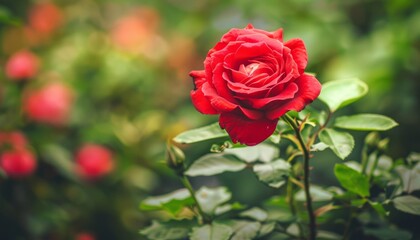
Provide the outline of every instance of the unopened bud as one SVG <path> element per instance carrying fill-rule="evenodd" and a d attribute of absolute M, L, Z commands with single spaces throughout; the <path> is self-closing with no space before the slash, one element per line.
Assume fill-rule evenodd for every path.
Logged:
<path fill-rule="evenodd" d="M 378 133 L 376 132 L 372 132 L 370 133 L 366 136 L 365 141 L 366 145 L 371 148 L 375 148 L 377 145 L 380 139 L 380 137 Z"/>
<path fill-rule="evenodd" d="M 389 138 L 387 138 L 380 140 L 378 143 L 378 150 L 382 152 L 386 152 L 384 151 L 388 148 Z"/>
<path fill-rule="evenodd" d="M 185 156 L 182 150 L 174 145 L 168 144 L 167 147 L 167 162 L 168 166 L 174 170 L 177 174 L 182 174 L 182 173 L 184 170 L 184 164 Z"/>

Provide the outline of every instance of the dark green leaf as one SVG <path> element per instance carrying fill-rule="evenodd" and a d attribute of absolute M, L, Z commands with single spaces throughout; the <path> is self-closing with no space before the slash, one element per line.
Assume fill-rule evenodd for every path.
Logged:
<path fill-rule="evenodd" d="M 263 164 L 258 164 L 254 165 L 253 170 L 256 174 L 257 175 L 259 180 L 267 184 L 272 187 L 277 188 L 281 187 L 285 182 L 285 178 L 289 175 L 291 168 L 291 166 L 287 161 L 280 159 L 271 162 Z"/>
<path fill-rule="evenodd" d="M 333 81 L 323 84 L 321 92 L 319 99 L 325 103 L 330 109 L 333 112 L 343 107 L 356 101 L 365 95 L 368 91 L 368 86 L 362 81 L 358 79 L 347 79 L 345 80 Z"/>
<path fill-rule="evenodd" d="M 369 185 L 369 181 L 367 177 L 359 172 L 349 167 L 344 164 L 336 164 L 334 169 L 334 173 L 341 185 L 343 187 L 350 191 L 351 191 L 363 197 L 366 197 L 370 195 L 369 190 L 370 186 Z"/>
<path fill-rule="evenodd" d="M 267 144 L 263 143 L 258 145 L 250 147 L 238 148 L 226 149 L 224 153 L 227 154 L 231 154 L 235 156 L 244 161 L 249 163 L 257 161 L 268 162 L 272 160 L 278 156 L 278 148 L 274 146 Z"/>
<path fill-rule="evenodd" d="M 401 211 L 412 214 L 416 215 L 420 215 L 420 199 L 416 197 L 409 195 L 405 195 L 407 196 L 401 196 L 396 198 L 392 200 L 393 203 L 395 208 Z"/>
<path fill-rule="evenodd" d="M 145 210 L 166 210 L 172 214 L 178 214 L 184 207 L 193 205 L 194 201 L 187 189 L 180 189 L 170 193 L 161 196 L 149 197 L 142 201 L 140 205 L 140 209 Z"/>
<path fill-rule="evenodd" d="M 230 171 L 239 171 L 245 168 L 247 164 L 228 156 L 223 155 L 225 154 L 208 154 L 204 156 L 193 162 L 191 166 L 186 170 L 185 174 L 189 176 L 209 176 L 219 174 L 223 172 Z"/>
<path fill-rule="evenodd" d="M 214 124 L 199 128 L 186 131 L 176 136 L 173 140 L 174 141 L 178 143 L 185 144 L 189 144 L 208 140 L 220 138 L 224 138 L 228 137 L 228 135 L 225 130 L 221 129 L 218 123 L 214 123 Z"/>
<path fill-rule="evenodd" d="M 234 220 L 236 221 L 229 221 L 227 224 L 231 227 L 233 231 L 233 236 L 229 239 L 232 240 L 250 240 L 254 239 L 257 235 L 261 226 L 262 225 L 258 222 L 244 221 L 238 220 Z"/>
<path fill-rule="evenodd" d="M 408 240 L 412 239 L 412 234 L 409 232 L 403 230 L 392 228 L 388 228 L 370 229 L 368 228 L 364 230 L 365 234 L 369 236 L 373 236 L 381 240 L 396 240 L 394 239 L 403 240 Z"/>
<path fill-rule="evenodd" d="M 152 225 L 140 231 L 140 234 L 145 235 L 148 239 L 155 240 L 174 240 L 183 239 L 187 238 L 190 231 L 192 227 L 196 225 L 195 221 L 187 220 L 183 220 L 179 221 L 175 221 L 163 222 L 163 223 L 155 221 L 152 222 Z"/>
<path fill-rule="evenodd" d="M 203 226 L 198 227 L 194 227 L 190 236 L 190 240 L 227 240 L 229 239 L 233 232 L 232 228 L 224 224 L 216 223 L 218 222 L 213 222 L 211 225 L 207 224 Z"/>
<path fill-rule="evenodd" d="M 214 214 L 217 207 L 231 199 L 231 193 L 225 187 L 209 188 L 205 187 L 200 188 L 196 193 L 196 197 L 203 211 L 208 214 L 212 215 Z"/>
<path fill-rule="evenodd" d="M 394 120 L 388 117 L 382 115 L 374 114 L 356 114 L 358 115 L 346 116 L 342 116 L 337 118 L 334 123 L 334 126 L 340 128 L 353 130 L 368 131 L 383 131 L 388 130 L 398 125 Z"/>
<path fill-rule="evenodd" d="M 351 152 L 354 146 L 354 139 L 349 133 L 337 131 L 329 128 L 325 128 L 320 132 L 319 137 L 322 142 L 329 146 L 334 153 L 340 158 L 344 160 Z"/>
<path fill-rule="evenodd" d="M 246 217 L 262 222 L 266 220 L 267 220 L 268 215 L 266 211 L 262 209 L 257 207 L 253 207 L 253 208 L 247 210 L 241 213 L 240 214 L 241 217 Z"/>

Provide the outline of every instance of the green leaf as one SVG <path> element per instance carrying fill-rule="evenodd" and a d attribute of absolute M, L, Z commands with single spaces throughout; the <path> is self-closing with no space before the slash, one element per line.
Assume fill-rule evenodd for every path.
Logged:
<path fill-rule="evenodd" d="M 356 114 L 358 115 L 346 116 L 342 116 L 337 118 L 334 123 L 335 127 L 346 129 L 364 131 L 383 131 L 388 130 L 398 125 L 394 120 L 388 117 L 382 115 L 376 114 Z"/>
<path fill-rule="evenodd" d="M 190 236 L 190 240 L 227 240 L 229 239 L 233 232 L 232 228 L 224 224 L 216 223 L 218 222 L 214 222 L 211 224 L 212 225 L 208 224 L 198 227 L 194 227 Z"/>
<path fill-rule="evenodd" d="M 49 144 L 42 148 L 42 152 L 41 153 L 43 157 L 46 161 L 52 165 L 62 174 L 68 178 L 74 180 L 78 180 L 75 174 L 74 173 L 74 162 L 70 153 L 68 150 L 58 145 L 53 144 Z"/>
<path fill-rule="evenodd" d="M 213 139 L 229 137 L 226 131 L 220 128 L 219 123 L 213 123 L 213 124 L 203 127 L 186 131 L 181 133 L 174 138 L 173 139 L 175 142 L 183 144 L 188 144 L 200 142 Z"/>
<path fill-rule="evenodd" d="M 329 146 L 332 151 L 340 158 L 343 160 L 350 154 L 354 146 L 354 139 L 349 133 L 337 131 L 329 128 L 325 128 L 320 132 L 319 137 L 322 142 Z"/>
<path fill-rule="evenodd" d="M 230 171 L 234 171 L 232 172 L 243 170 L 246 166 L 246 164 L 238 160 L 232 158 L 223 154 L 207 154 L 192 163 L 185 173 L 185 175 L 192 176 L 209 176 L 219 174 L 223 172 Z"/>
<path fill-rule="evenodd" d="M 362 81 L 358 79 L 348 79 L 342 80 L 328 82 L 323 84 L 321 92 L 319 99 L 325 103 L 329 108 L 333 112 L 339 109 L 356 101 L 365 95 L 368 91 L 368 86 Z"/>
<path fill-rule="evenodd" d="M 247 210 L 239 214 L 241 215 L 238 215 L 242 217 L 246 217 L 262 222 L 266 220 L 267 220 L 268 215 L 266 211 L 262 209 L 257 207 L 253 207 L 253 208 Z"/>
<path fill-rule="evenodd" d="M 267 235 L 274 231 L 276 224 L 275 222 L 270 222 L 266 223 L 262 224 L 262 225 L 258 234 L 258 239 Z"/>
<path fill-rule="evenodd" d="M 153 220 L 152 225 L 140 231 L 140 235 L 141 234 L 152 240 L 169 240 L 186 239 L 192 227 L 197 225 L 195 221 L 187 220 L 182 220 L 180 221 L 172 221 L 161 223 Z"/>
<path fill-rule="evenodd" d="M 277 157 L 279 152 L 277 147 L 267 144 L 263 143 L 258 145 L 250 147 L 238 148 L 227 149 L 223 152 L 226 154 L 231 154 L 235 156 L 244 161 L 249 163 L 257 161 L 268 162 L 272 160 L 276 157 Z"/>
<path fill-rule="evenodd" d="M 373 236 L 381 240 L 396 240 L 394 239 L 403 240 L 408 240 L 412 239 L 412 234 L 409 232 L 404 230 L 392 228 L 393 227 L 388 227 L 386 228 L 379 228 L 372 229 L 366 228 L 364 231 L 365 234 L 369 236 Z"/>
<path fill-rule="evenodd" d="M 258 164 L 254 165 L 253 170 L 256 174 L 259 180 L 267 184 L 272 187 L 276 188 L 280 188 L 285 182 L 286 177 L 288 176 L 291 170 L 291 165 L 286 161 L 282 159 L 279 159 L 272 162 L 263 164 Z"/>
<path fill-rule="evenodd" d="M 343 187 L 350 191 L 355 193 L 363 197 L 366 197 L 370 195 L 369 190 L 370 186 L 369 185 L 369 181 L 367 177 L 368 176 L 363 175 L 357 171 L 349 167 L 344 164 L 336 164 L 334 168 L 334 173 L 341 185 Z"/>
<path fill-rule="evenodd" d="M 412 214 L 416 215 L 420 215 L 420 199 L 411 195 L 405 195 L 407 196 L 403 196 L 397 197 L 391 201 L 393 202 L 395 208 L 401 211 Z"/>
<path fill-rule="evenodd" d="M 388 212 L 387 212 L 383 206 L 383 204 L 379 202 L 375 202 L 369 201 L 369 203 L 371 206 L 379 215 L 384 217 L 388 215 L 390 213 Z"/>
<path fill-rule="evenodd" d="M 212 188 L 208 188 L 204 186 L 204 187 L 200 188 L 196 193 L 196 197 L 203 211 L 208 214 L 212 215 L 214 214 L 217 207 L 231 199 L 231 194 L 228 190 L 227 188 L 223 187 Z"/>
<path fill-rule="evenodd" d="M 254 239 L 257 235 L 262 225 L 258 222 L 244 221 L 237 220 L 235 221 L 229 221 L 227 224 L 231 227 L 233 231 L 233 236 L 229 239 L 232 240 L 250 240 Z"/>
<path fill-rule="evenodd" d="M 176 214 L 180 212 L 184 207 L 193 205 L 194 201 L 187 189 L 180 189 L 175 191 L 161 196 L 149 197 L 143 200 L 140 205 L 140 209 L 145 210 L 166 210 L 172 214 Z"/>
<path fill-rule="evenodd" d="M 314 185 L 311 185 L 310 188 L 310 194 L 314 202 L 323 201 L 327 201 L 332 200 L 333 196 L 333 194 L 332 193 L 328 191 L 323 189 L 322 187 Z M 298 201 L 306 201 L 306 197 L 303 189 L 300 189 L 295 195 L 295 199 Z"/>

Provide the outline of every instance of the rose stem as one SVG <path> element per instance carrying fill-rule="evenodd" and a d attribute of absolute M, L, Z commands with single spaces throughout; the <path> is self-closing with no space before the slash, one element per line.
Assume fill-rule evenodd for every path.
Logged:
<path fill-rule="evenodd" d="M 315 240 L 316 236 L 316 221 L 313 209 L 312 203 L 312 199 L 310 195 L 310 188 L 309 181 L 310 169 L 309 162 L 310 156 L 309 151 L 304 141 L 303 140 L 301 133 L 298 126 L 294 120 L 288 115 L 286 114 L 281 117 L 294 129 L 296 136 L 298 139 L 302 152 L 303 150 L 304 162 L 304 189 L 306 200 L 306 205 L 308 213 L 309 221 L 309 239 L 311 240 Z"/>
<path fill-rule="evenodd" d="M 195 192 L 188 178 L 184 175 L 183 175 L 181 176 L 180 177 L 181 181 L 186 188 L 187 188 L 191 195 L 196 205 L 198 211 L 198 215 L 199 223 L 202 224 L 208 223 L 212 221 L 211 220 L 209 216 L 203 211 L 200 204 L 195 195 Z"/>

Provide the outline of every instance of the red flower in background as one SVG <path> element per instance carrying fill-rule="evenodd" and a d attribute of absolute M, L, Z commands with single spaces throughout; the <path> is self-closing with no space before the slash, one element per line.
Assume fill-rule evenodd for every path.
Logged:
<path fill-rule="evenodd" d="M 37 90 L 30 90 L 24 95 L 23 108 L 24 111 L 29 118 L 35 121 L 56 125 L 61 125 L 67 122 L 69 115 L 73 102 L 73 94 L 71 89 L 67 86 L 59 82 L 53 82 L 48 84 Z"/>
<path fill-rule="evenodd" d="M 33 154 L 25 149 L 19 149 L 15 150 L 9 150 L 2 153 L 0 157 L 0 166 L 8 176 L 13 177 L 22 177 L 27 176 L 33 173 L 36 167 L 37 163 Z"/>
<path fill-rule="evenodd" d="M 63 19 L 63 15 L 60 9 L 55 5 L 51 3 L 41 3 L 36 5 L 30 10 L 28 19 L 29 23 L 28 23 L 30 28 L 39 34 L 45 35 L 49 35 L 53 33 L 57 29 L 61 26 Z"/>
<path fill-rule="evenodd" d="M 111 151 L 104 147 L 100 145 L 94 144 L 86 144 L 79 149 L 76 154 L 76 170 L 79 175 L 88 180 L 93 180 L 101 177 L 111 172 L 114 168 L 114 163 Z"/>
<path fill-rule="evenodd" d="M 22 51 L 17 52 L 10 57 L 6 64 L 5 71 L 8 78 L 15 80 L 21 80 L 30 78 L 34 77 L 37 73 L 39 64 L 38 58 L 32 53 L 23 49 Z"/>
<path fill-rule="evenodd" d="M 292 110 L 299 111 L 318 97 L 322 86 L 314 76 L 304 73 L 307 63 L 307 53 L 303 41 L 299 39 L 293 39 L 283 43 L 283 29 L 272 32 L 256 29 L 250 25 L 243 29 L 231 29 L 208 53 L 204 63 L 205 70 L 189 72 L 194 80 L 195 90 L 191 91 L 192 102 L 198 111 L 205 114 L 220 114 L 219 123 L 222 128 L 226 129 L 233 142 L 239 142 L 250 146 L 255 145 L 263 141 L 273 133 L 277 125 L 278 119 L 287 112 Z"/>
<path fill-rule="evenodd" d="M 95 240 L 95 238 L 92 234 L 88 233 L 80 233 L 76 235 L 75 240 Z"/>
<path fill-rule="evenodd" d="M 26 138 L 22 133 L 17 131 L 11 132 L 0 132 L 0 149 L 3 150 L 0 156 L 0 166 L 7 175 L 11 177 L 22 177 L 27 176 L 33 173 L 35 169 L 37 164 L 36 160 L 34 156 L 27 148 L 27 142 Z"/>

